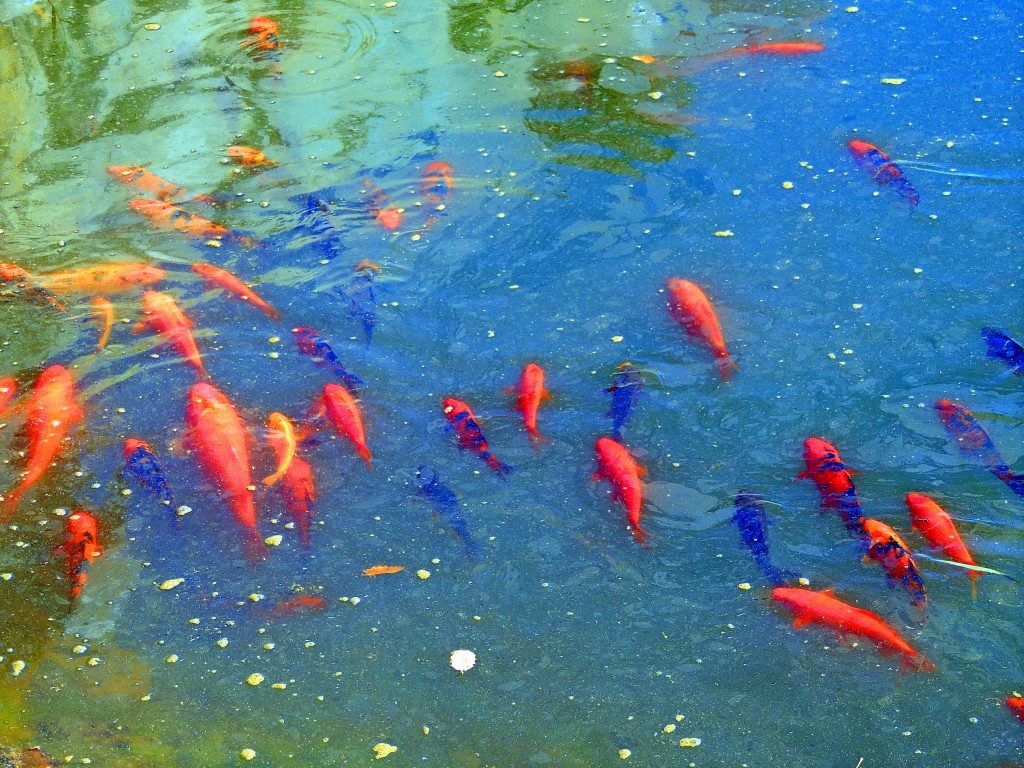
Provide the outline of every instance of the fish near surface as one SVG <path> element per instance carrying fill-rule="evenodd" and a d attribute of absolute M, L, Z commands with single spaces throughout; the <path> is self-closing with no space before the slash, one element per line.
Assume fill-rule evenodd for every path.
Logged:
<path fill-rule="evenodd" d="M 1024 376 L 1024 347 L 1013 339 L 1003 330 L 992 327 L 985 327 L 980 330 L 986 344 L 988 357 L 1003 360 L 1009 367 L 1012 374 L 1019 376 Z"/>
<path fill-rule="evenodd" d="M 148 327 L 160 335 L 176 349 L 182 357 L 204 377 L 210 377 L 202 363 L 202 358 L 190 329 L 193 324 L 169 294 L 148 290 L 142 295 L 143 318 L 133 327 L 133 333 L 140 333 Z"/>
<path fill-rule="evenodd" d="M 713 352 L 721 379 L 727 382 L 738 367 L 732 360 L 726 348 L 722 331 L 716 314 L 704 291 L 694 283 L 677 278 L 670 278 L 666 283 L 670 317 L 683 327 L 689 337 L 705 344 Z"/>
<path fill-rule="evenodd" d="M 517 384 L 514 388 L 516 399 L 517 408 L 523 416 L 524 424 L 530 440 L 535 445 L 540 442 L 551 442 L 539 432 L 537 425 L 537 416 L 540 404 L 544 400 L 551 398 L 544 386 L 545 371 L 535 363 L 528 363 L 525 367 Z"/>
<path fill-rule="evenodd" d="M 848 149 L 858 167 L 867 172 L 878 186 L 891 186 L 898 194 L 909 202 L 912 208 L 917 206 L 920 200 L 920 195 L 900 167 L 889 158 L 886 154 L 870 143 L 859 140 L 851 140 L 848 145 Z"/>
<path fill-rule="evenodd" d="M 952 561 L 967 565 L 977 565 L 958 532 L 950 516 L 934 499 L 919 493 L 907 493 L 906 502 L 910 512 L 912 528 L 920 533 L 933 549 L 939 549 Z M 972 583 L 972 595 L 976 596 L 976 580 L 981 574 L 977 571 L 969 570 L 968 575 Z"/>
<path fill-rule="evenodd" d="M 98 523 L 94 516 L 86 511 L 78 510 L 67 518 L 66 529 L 63 541 L 54 551 L 54 555 L 66 558 L 65 574 L 70 586 L 69 599 L 73 602 L 79 597 L 88 579 L 89 565 L 103 552 L 98 545 Z"/>
<path fill-rule="evenodd" d="M 831 590 L 816 591 L 800 588 L 778 587 L 772 590 L 772 599 L 779 603 L 795 617 L 794 628 L 799 629 L 809 624 L 817 624 L 833 630 L 842 638 L 850 635 L 862 637 L 872 642 L 883 655 L 899 655 L 903 671 L 914 671 L 931 672 L 936 671 L 935 665 L 910 646 L 897 631 L 876 614 L 841 601 L 834 597 Z"/>
<path fill-rule="evenodd" d="M 152 194 L 158 199 L 170 202 L 180 202 L 188 196 L 187 188 L 164 179 L 141 166 L 118 165 L 107 168 L 108 174 L 115 180 L 141 192 Z"/>
<path fill-rule="evenodd" d="M 102 351 L 105 348 L 111 332 L 115 318 L 115 313 L 113 304 L 107 299 L 101 296 L 96 296 L 92 302 L 93 306 L 103 323 L 100 337 L 97 343 L 96 352 Z"/>
<path fill-rule="evenodd" d="M 1024 496 L 1024 478 L 1011 470 L 1008 464 L 998 452 L 990 436 L 968 409 L 961 405 L 945 399 L 939 399 L 934 406 L 949 433 L 956 441 L 962 454 L 966 457 L 976 460 L 1018 494 Z"/>
<path fill-rule="evenodd" d="M 449 525 L 457 538 L 462 542 L 467 558 L 473 563 L 478 562 L 480 553 L 479 547 L 469 532 L 467 521 L 459 508 L 458 499 L 454 491 L 441 482 L 438 473 L 431 467 L 422 464 L 417 470 L 417 476 L 420 486 L 417 493 L 427 499 L 439 517 Z"/>
<path fill-rule="evenodd" d="M 770 55 L 788 57 L 800 56 L 824 51 L 824 45 L 818 42 L 806 41 L 780 41 L 741 46 L 724 51 L 725 55 Z"/>
<path fill-rule="evenodd" d="M 248 249 L 256 245 L 255 241 L 223 226 L 168 202 L 137 197 L 129 202 L 130 209 L 146 218 L 156 230 L 177 231 L 194 238 L 222 240 L 226 242 L 236 242 Z"/>
<path fill-rule="evenodd" d="M 19 297 L 24 296 L 35 305 L 54 309 L 61 312 L 67 312 L 67 307 L 48 291 L 34 284 L 37 279 L 28 273 L 24 268 L 12 263 L 0 262 L 0 283 L 13 284 L 12 288 L 3 290 L 0 296 L 12 296 Z"/>
<path fill-rule="evenodd" d="M 381 273 L 381 268 L 376 264 L 367 260 L 362 260 L 354 267 L 354 274 L 345 292 L 350 304 L 349 316 L 360 321 L 366 345 L 370 345 L 377 318 L 377 302 L 374 284 L 375 275 Z"/>
<path fill-rule="evenodd" d="M 156 456 L 148 444 L 144 441 L 133 438 L 126 438 L 123 453 L 125 461 L 121 474 L 130 474 L 137 479 L 140 484 L 157 495 L 164 505 L 175 508 L 175 499 L 165 473 Z"/>
<path fill-rule="evenodd" d="M 340 436 L 347 437 L 354 445 L 359 455 L 372 471 L 371 450 L 367 447 L 361 413 L 358 404 L 348 389 L 335 383 L 329 383 L 324 386 L 323 395 L 324 408 L 329 419 Z"/>
<path fill-rule="evenodd" d="M 42 274 L 35 278 L 46 290 L 56 293 L 88 293 L 105 296 L 138 289 L 158 282 L 166 276 L 165 270 L 147 264 L 130 262 L 116 262 L 73 270 Z"/>
<path fill-rule="evenodd" d="M 0 417 L 5 413 L 10 402 L 17 395 L 17 381 L 12 377 L 3 377 L 0 381 Z"/>
<path fill-rule="evenodd" d="M 866 558 L 877 562 L 882 566 L 890 580 L 897 583 L 910 595 L 912 604 L 922 609 L 927 606 L 927 593 L 919 571 L 908 547 L 891 527 L 880 521 L 873 519 L 864 519 L 862 528 L 870 541 Z"/>
<path fill-rule="evenodd" d="M 277 320 L 282 317 L 282 313 L 274 308 L 261 298 L 238 278 L 228 271 L 210 264 L 196 263 L 190 268 L 208 282 L 221 288 L 258 308 L 271 318 Z"/>
<path fill-rule="evenodd" d="M 599 469 L 590 477 L 592 481 L 606 479 L 612 484 L 612 498 L 621 502 L 627 513 L 627 517 L 635 539 L 641 544 L 645 544 L 649 535 L 640 525 L 643 499 L 643 489 L 640 477 L 647 472 L 636 463 L 625 447 L 616 441 L 602 436 L 595 445 Z"/>
<path fill-rule="evenodd" d="M 750 550 L 758 566 L 764 575 L 773 586 L 783 586 L 787 582 L 798 578 L 797 574 L 779 568 L 772 562 L 767 541 L 767 529 L 769 522 L 764 507 L 760 502 L 760 497 L 748 490 L 741 490 L 736 497 L 732 520 L 738 527 L 742 541 Z"/>
<path fill-rule="evenodd" d="M 621 440 L 622 429 L 630 418 L 641 395 L 644 385 L 643 379 L 639 371 L 627 361 L 618 366 L 618 371 L 613 378 L 612 385 L 605 390 L 612 394 L 612 404 L 607 416 L 612 419 L 612 435 L 614 439 Z"/>
<path fill-rule="evenodd" d="M 361 379 L 347 370 L 327 340 L 311 328 L 299 327 L 292 330 L 300 352 L 310 357 L 314 363 L 329 370 L 340 379 L 353 397 L 358 397 L 360 388 L 363 384 Z"/>
<path fill-rule="evenodd" d="M 460 449 L 469 450 L 479 456 L 486 464 L 503 478 L 507 480 L 507 475 L 513 472 L 513 467 L 501 461 L 491 453 L 488 443 L 472 410 L 466 403 L 454 398 L 446 398 L 442 403 L 442 410 L 448 422 L 448 429 L 454 431 L 457 437 Z"/>
<path fill-rule="evenodd" d="M 13 515 L 26 492 L 40 480 L 58 453 L 71 425 L 83 419 L 83 412 L 74 399 L 74 383 L 68 371 L 59 364 L 48 368 L 38 377 L 27 405 L 26 432 L 29 444 L 26 469 L 17 485 L 7 493 L 0 507 L 0 521 L 5 521 Z"/>
<path fill-rule="evenodd" d="M 804 441 L 803 455 L 807 469 L 798 475 L 798 479 L 813 479 L 822 498 L 822 509 L 833 508 L 837 510 L 848 531 L 862 539 L 865 535 L 861 524 L 862 512 L 851 475 L 856 470 L 851 470 L 843 463 L 835 446 L 821 438 L 811 437 Z"/>

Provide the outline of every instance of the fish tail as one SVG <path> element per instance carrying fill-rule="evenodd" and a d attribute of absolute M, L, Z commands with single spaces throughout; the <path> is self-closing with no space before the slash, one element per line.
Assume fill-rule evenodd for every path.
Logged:
<path fill-rule="evenodd" d="M 244 547 L 247 561 L 254 566 L 267 558 L 267 547 L 254 527 L 246 530 Z"/>
<path fill-rule="evenodd" d="M 1024 496 L 1024 476 L 1008 471 L 999 475 L 1000 477 L 1010 488 L 1012 490 L 1019 495 Z"/>
<path fill-rule="evenodd" d="M 551 441 L 542 434 L 535 428 L 528 430 L 528 435 L 533 447 L 536 452 L 540 451 L 541 444 L 546 444 L 550 445 Z"/>
<path fill-rule="evenodd" d="M 491 468 L 504 478 L 515 471 L 512 466 L 501 461 L 499 459 L 489 452 L 485 451 L 480 455 Z"/>
<path fill-rule="evenodd" d="M 901 669 L 905 672 L 915 671 L 922 672 L 936 672 L 938 669 L 935 664 L 922 655 L 916 652 L 901 655 Z"/>
<path fill-rule="evenodd" d="M 646 530 L 638 525 L 632 525 L 632 531 L 635 539 L 639 544 L 647 546 L 650 535 Z"/>
<path fill-rule="evenodd" d="M 720 377 L 723 382 L 727 382 L 731 380 L 733 373 L 739 370 L 739 366 L 728 356 L 718 358 L 716 364 Z"/>
<path fill-rule="evenodd" d="M 972 600 L 977 601 L 977 580 L 978 574 L 974 572 L 969 573 L 969 577 L 971 580 L 971 588 Z"/>
<path fill-rule="evenodd" d="M 11 518 L 17 509 L 23 497 L 27 491 L 27 487 L 22 484 L 13 489 L 5 495 L 3 502 L 0 502 L 0 521 L 5 522 Z"/>
<path fill-rule="evenodd" d="M 279 310 L 273 307 L 268 305 L 264 311 L 267 316 L 276 321 L 280 321 L 283 317 L 283 313 Z"/>
<path fill-rule="evenodd" d="M 374 469 L 371 462 L 372 453 L 367 446 L 363 445 L 357 447 L 357 451 L 360 456 L 364 460 L 371 471 Z"/>

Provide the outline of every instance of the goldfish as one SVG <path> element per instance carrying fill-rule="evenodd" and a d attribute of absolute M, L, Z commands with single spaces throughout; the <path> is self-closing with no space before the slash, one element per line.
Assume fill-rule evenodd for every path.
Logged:
<path fill-rule="evenodd" d="M 757 495 L 747 490 L 741 490 L 736 497 L 733 519 L 739 530 L 742 541 L 750 550 L 758 566 L 766 578 L 775 586 L 782 586 L 789 580 L 797 578 L 796 574 L 778 568 L 771 560 L 766 535 L 769 522 L 766 512 Z"/>
<path fill-rule="evenodd" d="M 939 504 L 926 495 L 918 493 L 908 493 L 905 499 L 910 512 L 912 528 L 920 533 L 933 549 L 939 549 L 952 561 L 967 565 L 977 565 L 960 536 L 952 520 Z M 967 571 L 972 583 L 972 595 L 976 597 L 976 580 L 981 574 L 977 571 Z"/>
<path fill-rule="evenodd" d="M 148 290 L 142 295 L 143 317 L 133 328 L 133 333 L 140 333 L 148 327 L 162 336 L 176 348 L 181 355 L 205 377 L 209 376 L 203 364 L 202 359 L 190 329 L 192 323 L 169 294 Z"/>
<path fill-rule="evenodd" d="M 243 236 L 219 224 L 167 202 L 159 200 L 137 198 L 128 202 L 131 210 L 147 218 L 155 229 L 169 231 L 179 231 L 191 237 L 207 239 L 224 240 L 230 242 L 237 242 L 248 248 L 257 244 L 251 238 Z"/>
<path fill-rule="evenodd" d="M 0 282 L 13 284 L 13 289 L 4 291 L 2 295 L 13 295 L 18 296 L 23 295 L 38 306 L 47 307 L 63 312 L 67 311 L 67 307 L 48 291 L 33 284 L 34 278 L 23 268 L 15 264 L 0 262 Z"/>
<path fill-rule="evenodd" d="M 376 294 L 374 286 L 375 275 L 381 273 L 381 268 L 369 260 L 362 260 L 354 268 L 354 274 L 345 293 L 350 303 L 350 316 L 359 320 L 363 329 L 365 344 L 370 345 L 377 318 L 376 307 Z"/>
<path fill-rule="evenodd" d="M 58 453 L 70 427 L 85 417 L 74 399 L 74 383 L 68 371 L 60 365 L 52 365 L 38 377 L 27 405 L 26 432 L 29 446 L 26 469 L 17 485 L 7 493 L 0 507 L 0 521 L 8 520 L 16 510 L 23 496 L 35 483 L 39 481 Z"/>
<path fill-rule="evenodd" d="M 618 366 L 618 371 L 613 378 L 612 385 L 605 390 L 612 394 L 612 404 L 607 416 L 612 419 L 612 437 L 616 440 L 621 440 L 622 429 L 631 416 L 636 404 L 641 396 L 644 384 L 643 379 L 638 370 L 627 361 Z"/>
<path fill-rule="evenodd" d="M 327 606 L 327 601 L 322 597 L 314 595 L 294 594 L 274 604 L 272 611 L 273 615 L 278 618 L 288 616 L 323 611 Z"/>
<path fill-rule="evenodd" d="M 242 165 L 272 167 L 277 165 L 276 162 L 266 157 L 263 152 L 254 148 L 236 145 L 225 148 L 225 155 L 231 160 Z"/>
<path fill-rule="evenodd" d="M 112 303 L 108 299 L 98 296 L 94 298 L 92 303 L 95 310 L 103 321 L 103 330 L 97 344 L 97 352 L 105 348 L 111 332 L 114 320 L 114 308 Z"/>
<path fill-rule="evenodd" d="M 278 412 L 272 412 L 268 418 L 268 442 L 278 455 L 278 466 L 275 472 L 263 479 L 263 483 L 269 487 L 273 485 L 285 475 L 295 457 L 297 442 L 294 428 L 290 420 L 284 415 Z"/>
<path fill-rule="evenodd" d="M 209 282 L 221 288 L 258 308 L 271 318 L 277 320 L 282 317 L 282 313 L 270 305 L 249 288 L 239 279 L 228 271 L 210 264 L 200 263 L 194 263 L 191 269 Z"/>
<path fill-rule="evenodd" d="M 268 17 L 262 16 L 256 16 L 250 22 L 248 28 L 248 35 L 241 45 L 245 48 L 252 48 L 266 51 L 279 49 L 281 44 L 279 38 L 279 27 L 276 21 Z"/>
<path fill-rule="evenodd" d="M 369 191 L 369 209 L 374 218 L 387 230 L 395 230 L 401 225 L 402 209 L 389 205 L 388 198 L 380 188 L 375 186 L 368 180 L 364 180 L 364 185 Z"/>
<path fill-rule="evenodd" d="M 353 396 L 358 396 L 359 387 L 363 384 L 361 379 L 347 370 L 337 356 L 328 342 L 314 330 L 305 327 L 293 328 L 293 331 L 299 351 L 312 358 L 317 365 L 328 369 L 338 377 Z"/>
<path fill-rule="evenodd" d="M 442 410 L 448 422 L 447 429 L 455 432 L 461 449 L 467 449 L 478 455 L 486 464 L 503 478 L 514 471 L 511 466 L 497 459 L 491 452 L 477 420 L 471 409 L 466 403 L 454 398 L 447 398 L 442 401 Z"/>
<path fill-rule="evenodd" d="M 153 492 L 159 497 L 162 504 L 171 507 L 175 507 L 175 499 L 165 473 L 156 456 L 148 444 L 144 441 L 133 438 L 126 438 L 123 451 L 125 462 L 121 475 L 132 474 L 144 487 Z"/>
<path fill-rule="evenodd" d="M 534 363 L 527 363 L 514 390 L 516 394 L 517 408 L 522 413 L 525 427 L 530 439 L 535 445 L 540 441 L 549 442 L 537 429 L 537 415 L 540 403 L 544 400 L 550 399 L 550 395 L 544 387 L 544 371 L 540 366 Z M 509 392 L 514 388 L 508 388 Z"/>
<path fill-rule="evenodd" d="M 285 507 L 299 531 L 301 544 L 307 548 L 310 544 L 310 533 L 311 521 L 314 514 L 312 507 L 316 500 L 316 493 L 310 465 L 300 457 L 294 456 L 278 486 L 285 502 Z"/>
<path fill-rule="evenodd" d="M 1006 332 L 994 327 L 983 327 L 981 331 L 982 336 L 986 343 L 988 357 L 1003 360 L 1010 368 L 1010 372 L 1018 376 L 1024 376 L 1024 347 L 1009 336 Z"/>
<path fill-rule="evenodd" d="M 897 192 L 901 196 L 909 202 L 912 208 L 917 206 L 920 200 L 920 195 L 899 166 L 890 159 L 886 154 L 871 144 L 860 140 L 853 140 L 848 143 L 848 148 L 858 167 L 867 172 L 878 185 L 883 186 L 891 185 Z"/>
<path fill-rule="evenodd" d="M 479 548 L 469 531 L 467 520 L 460 511 L 456 494 L 448 486 L 441 482 L 437 472 L 427 465 L 420 465 L 416 472 L 420 485 L 417 494 L 429 500 L 434 510 L 451 528 L 456 537 L 462 542 L 467 558 L 474 563 L 479 561 Z"/>
<path fill-rule="evenodd" d="M 648 534 L 640 525 L 643 490 L 640 477 L 646 474 L 645 470 L 637 464 L 625 447 L 616 441 L 603 436 L 597 442 L 595 447 L 598 463 L 598 469 L 591 477 L 592 481 L 607 479 L 612 485 L 612 497 L 619 500 L 626 507 L 627 518 L 637 541 L 642 544 L 647 541 Z"/>
<path fill-rule="evenodd" d="M 46 289 L 55 293 L 91 293 L 104 296 L 132 290 L 153 284 L 164 279 L 166 272 L 161 268 L 139 263 L 127 262 L 117 262 L 67 271 L 49 273 L 38 275 L 35 279 L 43 285 Z"/>
<path fill-rule="evenodd" d="M 17 393 L 17 381 L 12 377 L 4 377 L 0 379 L 0 417 L 6 410 L 8 405 Z"/>
<path fill-rule="evenodd" d="M 1024 496 L 1024 477 L 1013 472 L 995 447 L 990 437 L 970 411 L 963 406 L 945 399 L 939 399 L 934 406 L 948 431 L 958 443 L 961 453 L 965 456 L 979 461 L 993 474 L 1009 486 L 1015 493 Z"/>
<path fill-rule="evenodd" d="M 157 198 L 169 202 L 180 202 L 188 196 L 188 192 L 185 187 L 166 180 L 140 166 L 117 165 L 109 167 L 107 171 L 112 178 L 141 192 L 152 194 Z"/>
<path fill-rule="evenodd" d="M 404 567 L 396 565 L 374 565 L 362 571 L 362 575 L 371 577 L 381 575 L 393 574 L 404 571 Z"/>
<path fill-rule="evenodd" d="M 1024 723 L 1024 697 L 1015 697 L 1011 696 L 1006 699 L 1006 705 L 1015 716 Z"/>
<path fill-rule="evenodd" d="M 421 189 L 424 196 L 432 203 L 436 205 L 447 203 L 453 190 L 454 182 L 453 172 L 451 166 L 444 162 L 431 162 L 423 172 Z"/>
<path fill-rule="evenodd" d="M 186 413 L 189 443 L 208 479 L 226 499 L 238 524 L 243 527 L 247 555 L 251 562 L 265 556 L 266 550 L 257 530 L 255 506 L 252 491 L 251 467 L 245 427 L 234 406 L 226 396 L 209 383 L 202 382 L 193 385 L 189 391 Z"/>
<path fill-rule="evenodd" d="M 78 510 L 67 518 L 65 535 L 61 544 L 55 549 L 54 554 L 66 558 L 66 576 L 71 585 L 69 598 L 72 602 L 79 597 L 85 584 L 87 583 L 89 566 L 102 552 L 98 544 L 98 523 L 93 515 L 83 510 Z"/>
<path fill-rule="evenodd" d="M 722 380 L 726 382 L 738 367 L 731 359 L 727 351 L 720 325 L 712 305 L 701 288 L 692 282 L 672 277 L 666 284 L 669 295 L 669 311 L 672 318 L 683 327 L 689 337 L 699 340 L 709 347 L 716 358 L 718 370 Z"/>
<path fill-rule="evenodd" d="M 785 42 L 771 42 L 741 46 L 726 50 L 725 54 L 732 55 L 757 54 L 761 55 L 796 56 L 812 53 L 822 52 L 825 48 L 821 43 L 804 41 L 789 41 Z"/>
<path fill-rule="evenodd" d="M 350 440 L 356 448 L 358 453 L 372 470 L 371 453 L 366 444 L 361 414 L 359 407 L 349 390 L 339 384 L 329 383 L 324 386 L 323 397 L 324 406 L 326 413 L 339 435 L 346 437 Z"/>
<path fill-rule="evenodd" d="M 798 475 L 798 479 L 813 479 L 821 495 L 823 509 L 833 508 L 837 510 L 848 531 L 862 538 L 864 534 L 861 522 L 862 514 L 860 505 L 851 476 L 856 470 L 849 469 L 842 461 L 835 446 L 820 438 L 813 437 L 807 439 L 804 444 L 804 459 L 808 469 Z"/>
<path fill-rule="evenodd" d="M 862 523 L 863 529 L 870 543 L 865 559 L 874 560 L 882 566 L 890 580 L 898 583 L 910 595 L 912 604 L 923 609 L 927 604 L 927 594 L 919 571 L 908 547 L 891 527 L 880 521 L 873 519 L 865 519 Z"/>

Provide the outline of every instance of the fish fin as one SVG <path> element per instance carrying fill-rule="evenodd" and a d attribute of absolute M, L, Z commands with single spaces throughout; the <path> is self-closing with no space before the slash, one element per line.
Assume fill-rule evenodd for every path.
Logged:
<path fill-rule="evenodd" d="M 859 475 L 862 473 L 858 470 L 854 469 L 844 465 L 844 468 L 848 475 L 852 476 L 855 475 Z"/>
<path fill-rule="evenodd" d="M 733 373 L 739 370 L 739 366 L 729 357 L 719 359 L 716 363 L 720 377 L 723 382 L 727 382 L 731 380 Z"/>
<path fill-rule="evenodd" d="M 835 593 L 835 587 L 830 587 L 819 591 L 818 594 L 823 594 L 830 597 L 834 597 Z"/>
<path fill-rule="evenodd" d="M 539 452 L 542 443 L 550 445 L 551 441 L 543 435 L 538 430 L 533 430 L 527 434 L 535 451 Z"/>
<path fill-rule="evenodd" d="M 131 333 L 135 335 L 139 334 L 145 331 L 147 327 L 147 324 L 145 320 L 139 320 L 132 328 Z"/>
<path fill-rule="evenodd" d="M 640 545 L 647 545 L 650 536 L 647 531 L 638 525 L 632 527 L 632 532 L 635 539 Z"/>
<path fill-rule="evenodd" d="M 971 578 L 971 586 L 972 600 L 977 601 L 977 582 L 976 578 Z"/>
<path fill-rule="evenodd" d="M 591 475 L 589 479 L 590 482 L 596 482 L 602 480 L 605 476 L 601 470 L 597 470 Z"/>
<path fill-rule="evenodd" d="M 905 673 L 910 671 L 929 672 L 936 672 L 937 668 L 935 664 L 920 654 L 916 653 L 912 654 L 905 653 L 901 655 L 900 661 L 901 671 Z"/>
<path fill-rule="evenodd" d="M 551 399 L 551 395 L 550 394 L 546 389 L 542 389 L 541 394 L 541 399 L 542 401 L 546 401 Z"/>
<path fill-rule="evenodd" d="M 808 625 L 812 623 L 810 619 L 802 616 L 798 616 L 793 623 L 793 629 L 799 630 Z"/>
<path fill-rule="evenodd" d="M 507 395 L 514 394 L 516 388 L 512 385 L 508 385 L 502 389 L 502 394 Z"/>
<path fill-rule="evenodd" d="M 647 469 L 637 463 L 636 467 L 638 476 L 642 477 L 646 477 L 648 474 Z"/>
<path fill-rule="evenodd" d="M 797 480 L 811 479 L 811 474 L 807 471 L 801 471 L 796 477 Z"/>

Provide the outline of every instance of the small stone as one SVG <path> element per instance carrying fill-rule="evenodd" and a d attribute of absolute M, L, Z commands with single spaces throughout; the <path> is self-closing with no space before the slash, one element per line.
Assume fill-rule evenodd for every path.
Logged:
<path fill-rule="evenodd" d="M 84 645 L 80 644 L 72 647 L 72 652 L 78 655 L 84 654 L 89 649 Z"/>
<path fill-rule="evenodd" d="M 176 654 L 172 654 L 167 656 L 164 663 L 170 664 L 174 664 L 178 662 L 180 657 Z"/>
<path fill-rule="evenodd" d="M 809 586 L 811 582 L 808 578 L 804 577 L 800 577 L 797 582 L 802 586 Z"/>
<path fill-rule="evenodd" d="M 256 751 L 250 748 L 246 748 L 239 751 L 239 756 L 242 760 L 247 761 L 252 761 L 256 756 Z"/>
<path fill-rule="evenodd" d="M 226 648 L 229 643 L 228 638 L 220 638 L 214 642 L 215 645 L 220 648 Z"/>
<path fill-rule="evenodd" d="M 860 310 L 863 306 L 863 305 L 859 303 L 855 303 L 851 305 L 854 310 Z"/>
<path fill-rule="evenodd" d="M 424 569 L 419 569 L 416 573 L 417 577 L 422 580 L 428 580 L 431 576 L 431 571 Z"/>
<path fill-rule="evenodd" d="M 205 242 L 204 245 L 209 247 L 220 248 L 222 244 L 219 240 L 212 239 Z"/>
<path fill-rule="evenodd" d="M 263 599 L 264 599 L 265 595 L 258 593 L 251 593 L 247 599 L 252 602 L 258 602 Z"/>
<path fill-rule="evenodd" d="M 652 91 L 647 95 L 654 100 L 658 100 L 662 98 L 664 94 L 659 91 Z"/>
<path fill-rule="evenodd" d="M 676 729 L 677 726 L 673 723 L 671 723 L 664 726 L 663 732 L 667 734 L 673 733 Z"/>
<path fill-rule="evenodd" d="M 744 582 L 737 585 L 738 589 L 746 591 L 751 589 L 752 585 L 748 582 Z"/>
<path fill-rule="evenodd" d="M 270 687 L 277 690 L 283 690 L 287 688 L 287 684 L 285 683 L 275 683 L 270 685 Z"/>
<path fill-rule="evenodd" d="M 907 81 L 905 78 L 882 78 L 880 82 L 883 84 L 892 85 L 900 85 Z"/>
<path fill-rule="evenodd" d="M 476 656 L 473 651 L 464 649 L 452 652 L 450 659 L 450 666 L 461 674 L 463 674 L 474 667 L 476 662 Z"/>
<path fill-rule="evenodd" d="M 373 750 L 375 754 L 375 759 L 382 759 L 393 753 L 398 751 L 396 746 L 381 742 L 373 746 Z"/>
<path fill-rule="evenodd" d="M 184 583 L 185 579 L 183 578 L 175 578 L 166 580 L 158 585 L 158 588 L 163 591 L 171 590 Z"/>
<path fill-rule="evenodd" d="M 499 70 L 494 72 L 494 76 L 499 78 L 506 77 L 506 73 L 503 73 L 505 72 Z"/>
<path fill-rule="evenodd" d="M 844 9 L 846 13 L 855 13 L 859 11 L 859 8 L 856 6 L 849 6 Z"/>
<path fill-rule="evenodd" d="M 714 232 L 714 236 L 719 237 L 731 237 L 735 234 L 730 230 L 722 230 Z"/>
<path fill-rule="evenodd" d="M 10 666 L 12 676 L 16 677 L 20 676 L 27 666 L 25 661 L 19 659 L 12 662 Z"/>
<path fill-rule="evenodd" d="M 782 182 L 782 187 L 787 190 L 790 189 L 794 188 L 794 184 L 790 181 L 786 181 Z"/>
<path fill-rule="evenodd" d="M 13 577 L 13 573 L 7 572 L 2 572 L 4 573 L 0 573 L 0 579 L 3 579 L 5 581 L 10 581 Z"/>
<path fill-rule="evenodd" d="M 422 730 L 423 735 L 429 735 L 430 731 L 430 729 L 428 726 L 424 726 L 423 725 Z"/>
<path fill-rule="evenodd" d="M 680 747 L 693 748 L 700 746 L 702 742 L 700 738 L 692 737 L 680 739 L 679 745 Z"/>
<path fill-rule="evenodd" d="M 252 673 L 246 678 L 245 682 L 249 685 L 254 687 L 259 685 L 265 680 L 264 675 L 257 673 Z"/>
<path fill-rule="evenodd" d="M 144 29 L 148 31 L 156 31 L 160 29 L 161 25 L 157 23 L 149 23 L 144 25 Z"/>
<path fill-rule="evenodd" d="M 618 754 L 619 758 L 624 760 L 629 758 L 632 754 L 629 749 L 619 749 Z"/>
<path fill-rule="evenodd" d="M 267 537 L 264 541 L 265 544 L 270 547 L 276 547 L 280 546 L 283 541 L 283 535 L 274 535 Z"/>
<path fill-rule="evenodd" d="M 624 337 L 620 335 L 616 335 L 612 337 L 611 338 L 612 342 L 615 343 L 621 343 L 624 339 Z"/>

